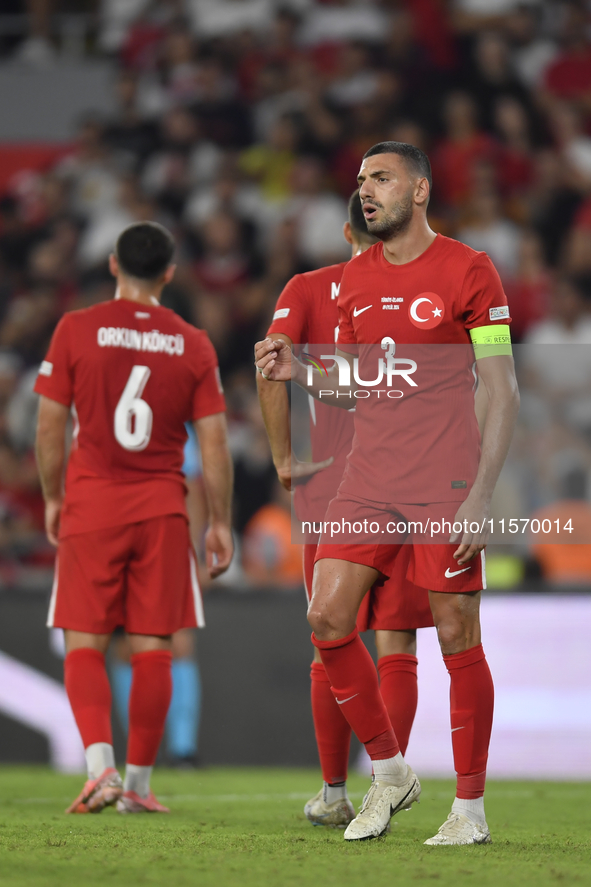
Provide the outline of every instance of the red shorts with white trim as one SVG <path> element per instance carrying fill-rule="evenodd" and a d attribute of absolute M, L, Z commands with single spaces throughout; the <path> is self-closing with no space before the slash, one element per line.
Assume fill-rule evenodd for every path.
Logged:
<path fill-rule="evenodd" d="M 402 546 L 402 550 L 394 563 L 392 575 L 388 578 L 384 577 L 376 582 L 363 599 L 357 618 L 357 627 L 360 632 L 370 630 L 408 630 L 434 626 L 427 590 L 411 583 L 406 577 L 411 553 L 411 546 Z M 309 602 L 311 597 L 312 581 L 317 544 L 305 544 L 303 554 L 305 587 Z"/>
<path fill-rule="evenodd" d="M 340 544 L 324 541 L 328 537 L 322 536 L 317 547 L 315 562 L 326 557 L 372 566 L 389 579 L 394 579 L 399 573 L 396 565 L 406 550 L 410 551 L 404 576 L 412 583 L 424 589 L 440 592 L 467 593 L 486 588 L 485 561 L 484 550 L 462 567 L 453 557 L 453 553 L 457 550 L 459 543 L 433 544 L 426 542 L 412 542 L 412 536 L 400 532 L 399 541 L 392 544 L 368 541 L 370 537 L 377 540 L 380 530 L 373 534 L 366 534 L 358 544 L 351 540 L 351 534 L 347 532 L 347 541 Z M 324 523 L 343 526 L 348 523 L 355 524 L 377 525 L 382 528 L 390 525 L 402 527 L 410 521 L 422 521 L 423 526 L 435 516 L 439 522 L 447 521 L 453 524 L 454 517 L 461 503 L 457 502 L 435 504 L 431 506 L 401 505 L 386 506 L 344 495 L 340 492 L 329 504 Z"/>
<path fill-rule="evenodd" d="M 121 625 L 129 633 L 162 636 L 170 635 L 180 629 L 204 625 L 203 608 L 197 573 L 196 562 L 186 517 L 172 513 L 136 523 L 121 525 L 66 537 L 59 542 L 54 582 L 48 618 L 48 626 L 98 634 L 109 633 Z"/>

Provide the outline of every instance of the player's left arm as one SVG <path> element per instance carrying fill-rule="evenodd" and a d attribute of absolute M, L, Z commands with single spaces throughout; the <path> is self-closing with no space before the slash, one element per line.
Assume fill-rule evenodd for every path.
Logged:
<path fill-rule="evenodd" d="M 475 405 L 482 436 L 480 461 L 474 484 L 467 498 L 456 513 L 455 521 L 465 524 L 465 532 L 451 535 L 450 542 L 461 542 L 453 556 L 461 566 L 469 561 L 485 547 L 490 527 L 489 520 L 492 495 L 510 446 L 519 408 L 519 395 L 512 354 L 509 328 L 510 318 L 506 297 L 498 274 L 488 256 L 483 253 L 476 256 L 466 274 L 462 293 L 465 325 L 472 340 L 482 392 Z M 479 531 L 474 533 L 469 530 L 470 524 L 479 526 Z"/>
<path fill-rule="evenodd" d="M 305 483 L 318 472 L 328 467 L 333 461 L 333 457 L 319 462 L 300 462 L 292 451 L 290 409 L 286 386 L 267 379 L 261 374 L 257 372 L 257 388 L 260 406 L 270 445 L 274 464 L 279 480 L 283 487 L 289 491 L 293 490 L 296 485 Z M 292 345 L 291 339 L 284 334 L 274 333 L 274 341 L 283 341 L 289 349 Z"/>
<path fill-rule="evenodd" d="M 228 444 L 226 417 L 224 412 L 218 412 L 195 420 L 193 424 L 199 440 L 202 462 L 203 480 L 206 492 L 209 514 L 209 526 L 205 536 L 206 563 L 211 578 L 215 578 L 227 570 L 232 558 L 234 549 L 231 528 L 231 505 L 233 482 L 233 466 Z"/>
<path fill-rule="evenodd" d="M 477 475 L 470 494 L 457 512 L 455 520 L 462 522 L 467 519 L 467 527 L 473 522 L 484 528 L 482 532 L 463 534 L 461 543 L 454 555 L 459 564 L 464 564 L 485 547 L 492 495 L 509 449 L 519 408 L 519 396 L 513 360 L 509 354 L 485 357 L 478 362 L 479 375 L 487 393 L 488 406 L 482 439 L 481 454 Z M 460 534 L 455 534 L 450 541 L 458 541 Z"/>
<path fill-rule="evenodd" d="M 71 408 L 42 394 L 40 398 L 36 436 L 36 456 L 45 504 L 45 522 L 47 537 L 52 545 L 57 546 L 60 520 L 64 491 L 64 472 L 66 460 L 66 432 Z"/>

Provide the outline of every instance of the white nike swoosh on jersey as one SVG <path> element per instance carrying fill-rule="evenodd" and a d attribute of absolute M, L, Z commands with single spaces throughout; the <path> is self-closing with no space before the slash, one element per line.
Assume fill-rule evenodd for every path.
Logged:
<path fill-rule="evenodd" d="M 446 578 L 451 578 L 460 574 L 470 569 L 470 566 L 467 567 L 463 569 L 454 572 L 450 572 L 449 568 L 446 569 L 445 574 L 444 574 Z"/>
<path fill-rule="evenodd" d="M 348 699 L 342 700 L 342 701 L 335 698 L 337 704 L 341 705 L 354 698 L 358 695 L 360 695 L 357 693 L 355 694 L 353 694 L 353 696 L 346 698 Z"/>
<path fill-rule="evenodd" d="M 365 311 L 372 307 L 372 304 L 361 309 L 354 308 L 353 315 L 355 317 L 356 317 Z"/>
<path fill-rule="evenodd" d="M 461 729 L 464 729 L 464 726 L 459 726 L 461 727 L 452 728 L 451 731 L 452 733 L 457 731 Z"/>

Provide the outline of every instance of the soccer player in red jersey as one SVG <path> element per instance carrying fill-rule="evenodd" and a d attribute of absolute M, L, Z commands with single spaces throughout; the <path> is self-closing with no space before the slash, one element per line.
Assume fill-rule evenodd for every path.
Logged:
<path fill-rule="evenodd" d="M 402 401 L 396 438 L 376 421 L 378 397 L 357 404 L 356 439 L 364 442 L 349 455 L 346 474 L 325 518 L 330 521 L 361 514 L 370 520 L 405 513 L 409 502 L 415 511 L 427 498 L 418 498 L 411 481 L 415 472 L 433 479 L 432 501 L 448 519 L 486 526 L 492 494 L 509 447 L 519 403 L 510 346 L 508 305 L 498 276 L 487 256 L 430 230 L 426 215 L 431 185 L 430 163 L 422 151 L 404 143 L 384 142 L 366 152 L 359 174 L 360 196 L 368 230 L 381 241 L 345 266 L 339 297 L 338 357 L 350 360 L 360 344 L 400 343 L 422 346 L 433 344 L 473 345 L 479 379 L 486 391 L 487 405 L 480 455 L 472 388 L 466 371 L 459 387 L 450 389 L 457 403 L 441 398 L 446 422 L 440 423 L 441 407 L 431 416 L 408 412 L 412 398 Z M 383 833 L 392 814 L 418 799 L 421 786 L 403 758 L 380 694 L 373 664 L 358 636 L 355 621 L 361 599 L 380 574 L 389 575 L 403 545 L 358 544 L 332 545 L 321 539 L 316 556 L 312 600 L 308 615 L 316 645 L 341 708 L 373 761 L 374 779 L 361 811 L 345 832 L 346 840 L 368 839 Z M 481 644 L 479 613 L 480 591 L 485 585 L 483 554 L 486 533 L 451 534 L 451 544 L 413 544 L 409 578 L 427 589 L 441 647 L 451 680 L 451 722 L 457 792 L 449 817 L 429 843 L 437 845 L 488 843 L 491 837 L 485 819 L 483 797 L 493 709 L 493 684 Z M 278 340 L 257 346 L 257 366 L 269 379 L 293 378 L 306 389 L 307 371 Z M 375 466 L 388 465 L 398 496 L 376 475 Z M 441 460 L 441 453 L 461 455 L 461 480 L 456 482 L 457 459 Z M 313 393 L 333 387 L 324 377 Z M 430 394 L 438 393 L 437 380 L 430 379 Z M 448 380 L 447 366 L 440 366 L 441 379 Z M 383 311 L 396 298 L 399 309 Z"/>
<path fill-rule="evenodd" d="M 285 385 L 264 379 L 257 373 L 259 398 L 279 479 L 287 489 L 295 488 L 295 509 L 300 521 L 321 522 L 340 482 L 351 446 L 354 426 L 353 413 L 311 400 L 310 430 L 313 463 L 300 463 L 292 457 L 289 406 Z M 381 693 L 403 752 L 407 746 L 417 706 L 416 628 L 433 625 L 427 593 L 406 580 L 409 547 L 396 562 L 393 574 L 384 584 L 378 584 L 364 599 L 357 619 L 358 631 L 375 630 Z M 306 817 L 315 825 L 345 827 L 355 816 L 346 788 L 351 728 L 333 694 L 319 651 L 315 647 L 311 673 L 311 704 L 316 737 L 324 783 L 323 788 L 305 806 Z M 289 281 L 279 298 L 268 336 L 281 339 L 289 346 L 304 346 L 312 352 L 334 350 L 338 324 L 337 300 L 345 262 L 295 276 Z M 357 190 L 349 201 L 349 219 L 344 228 L 344 236 L 351 245 L 353 257 L 362 253 L 377 241 L 368 233 Z M 304 578 L 309 603 L 311 596 L 313 570 L 318 535 L 309 537 L 304 547 Z"/>
<path fill-rule="evenodd" d="M 144 221 L 130 226 L 120 236 L 109 266 L 118 283 L 114 300 L 64 315 L 56 329 L 35 386 L 40 398 L 37 434 L 37 457 L 46 506 L 46 528 L 49 541 L 58 547 L 48 625 L 65 629 L 65 686 L 85 749 L 89 779 L 67 812 L 97 812 L 114 803 L 120 812 L 167 812 L 150 791 L 150 777 L 164 729 L 171 693 L 171 634 L 182 628 L 203 625 L 203 610 L 188 525 L 182 472 L 185 422 L 193 422 L 200 443 L 210 520 L 205 539 L 207 566 L 213 578 L 228 568 L 233 551 L 230 523 L 232 467 L 226 440 L 225 406 L 215 352 L 207 336 L 158 303 L 162 289 L 174 276 L 174 242 L 166 228 Z M 113 631 L 123 625 L 129 637 L 133 675 L 129 706 L 129 730 L 124 784 L 115 768 L 111 728 L 111 693 L 104 658 Z M 73 419 L 73 439 L 66 472 L 66 433 L 70 414 Z"/>

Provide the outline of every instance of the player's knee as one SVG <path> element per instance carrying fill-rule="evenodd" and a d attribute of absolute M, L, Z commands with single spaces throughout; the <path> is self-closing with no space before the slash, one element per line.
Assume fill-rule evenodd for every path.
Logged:
<path fill-rule="evenodd" d="M 330 629 L 330 623 L 323 612 L 311 604 L 308 609 L 307 617 L 309 624 L 313 631 L 317 636 L 321 636 L 326 631 Z"/>
<path fill-rule="evenodd" d="M 437 624 L 437 630 L 438 638 L 442 653 L 446 655 L 462 652 L 480 643 L 480 625 L 478 620 L 467 619 L 463 619 L 459 617 L 453 618 L 448 618 L 442 621 Z"/>
<path fill-rule="evenodd" d="M 307 616 L 309 624 L 317 638 L 322 639 L 330 639 L 336 637 L 345 636 L 347 633 L 347 626 L 344 626 L 341 619 L 336 619 L 326 612 L 325 610 L 311 604 L 308 610 Z"/>
<path fill-rule="evenodd" d="M 465 634 L 464 629 L 461 623 L 454 622 L 453 620 L 447 620 L 437 625 L 437 631 L 439 643 L 443 654 L 449 654 L 459 652 L 464 646 Z"/>

